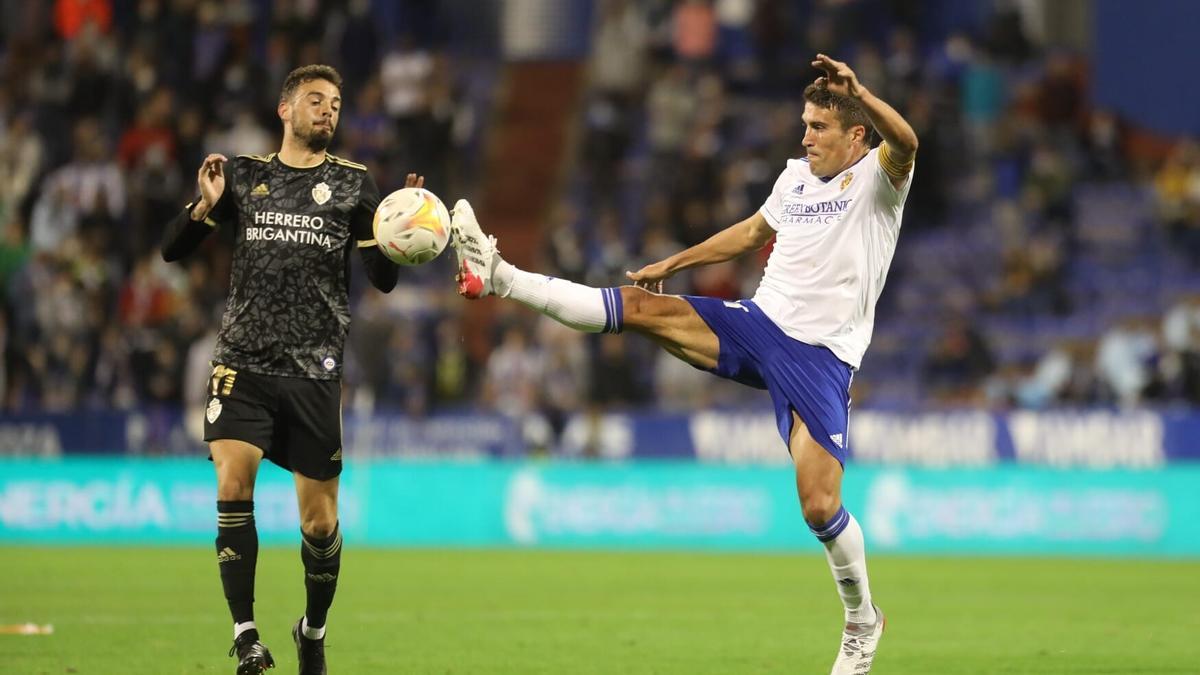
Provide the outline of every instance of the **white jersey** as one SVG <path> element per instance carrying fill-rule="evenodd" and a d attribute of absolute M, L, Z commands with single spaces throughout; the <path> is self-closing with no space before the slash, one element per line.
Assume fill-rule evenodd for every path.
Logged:
<path fill-rule="evenodd" d="M 838 358 L 858 369 L 873 332 L 876 304 L 884 285 L 897 242 L 904 205 L 912 180 L 911 171 L 900 189 L 894 187 L 879 161 L 879 148 L 872 149 L 858 162 L 826 181 L 812 174 L 807 159 L 790 160 L 760 212 L 778 236 L 753 301 L 787 335 L 805 343 L 828 347 Z"/>

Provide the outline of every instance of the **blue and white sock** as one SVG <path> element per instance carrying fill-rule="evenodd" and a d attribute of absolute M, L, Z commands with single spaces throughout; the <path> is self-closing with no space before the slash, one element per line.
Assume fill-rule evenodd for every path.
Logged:
<path fill-rule="evenodd" d="M 811 531 L 824 544 L 827 560 L 836 583 L 839 595 L 845 608 L 845 615 L 847 623 L 872 624 L 876 621 L 876 612 L 872 604 L 867 572 L 864 535 L 856 519 L 842 507 L 828 522 L 820 526 L 809 525 Z"/>
<path fill-rule="evenodd" d="M 552 277 L 523 271 L 502 260 L 497 263 L 493 273 L 493 288 L 500 297 L 510 298 L 571 328 L 590 333 L 619 333 L 623 328 L 623 303 L 619 288 L 595 288 Z"/>

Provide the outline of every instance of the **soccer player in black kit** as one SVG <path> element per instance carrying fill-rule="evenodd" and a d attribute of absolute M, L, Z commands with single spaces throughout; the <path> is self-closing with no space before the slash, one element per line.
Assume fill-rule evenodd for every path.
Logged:
<path fill-rule="evenodd" d="M 218 154 L 209 154 L 198 171 L 200 197 L 169 223 L 162 247 L 163 259 L 174 262 L 194 250 L 208 234 L 222 228 L 235 238 L 229 296 L 217 340 L 207 395 L 205 434 L 217 475 L 217 556 L 223 588 L 233 619 L 237 675 L 257 674 L 275 665 L 269 650 L 261 642 L 253 617 L 253 592 L 258 545 L 252 498 L 257 471 L 263 457 L 293 473 L 299 507 L 307 600 L 305 612 L 292 629 L 302 675 L 326 673 L 323 636 L 338 577 L 342 542 L 337 515 L 338 479 L 342 468 L 340 383 L 344 342 L 349 327 L 348 282 L 351 251 L 358 249 L 372 285 L 388 293 L 397 283 L 398 268 L 381 254 L 373 239 L 372 218 L 381 196 L 367 168 L 325 152 L 339 121 L 341 76 L 330 66 L 311 65 L 292 70 L 284 83 L 277 109 L 284 129 L 281 150 L 265 156 L 241 155 L 230 161 Z M 418 187 L 424 180 L 410 173 L 406 184 Z"/>

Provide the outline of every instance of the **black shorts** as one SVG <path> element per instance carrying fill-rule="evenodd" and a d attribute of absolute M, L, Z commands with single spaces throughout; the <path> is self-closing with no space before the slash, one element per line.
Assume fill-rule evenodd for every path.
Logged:
<path fill-rule="evenodd" d="M 341 381 L 264 375 L 250 372 L 242 372 L 217 364 L 214 368 L 208 386 L 205 414 L 204 441 L 234 439 L 252 444 L 263 450 L 266 458 L 283 468 L 317 480 L 327 480 L 340 475 L 342 465 Z"/>

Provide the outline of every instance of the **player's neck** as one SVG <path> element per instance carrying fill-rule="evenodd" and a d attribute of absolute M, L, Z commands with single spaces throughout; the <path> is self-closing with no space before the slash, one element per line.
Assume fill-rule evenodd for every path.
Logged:
<path fill-rule="evenodd" d="M 325 150 L 314 151 L 307 147 L 296 139 L 291 137 L 285 137 L 278 155 L 279 160 L 287 166 L 295 168 L 309 168 L 317 166 L 324 162 L 327 154 Z"/>
<path fill-rule="evenodd" d="M 821 177 L 827 180 L 841 173 L 861 160 L 869 152 L 870 148 L 863 147 L 861 151 L 852 154 L 845 164 L 838 168 L 828 176 Z"/>

